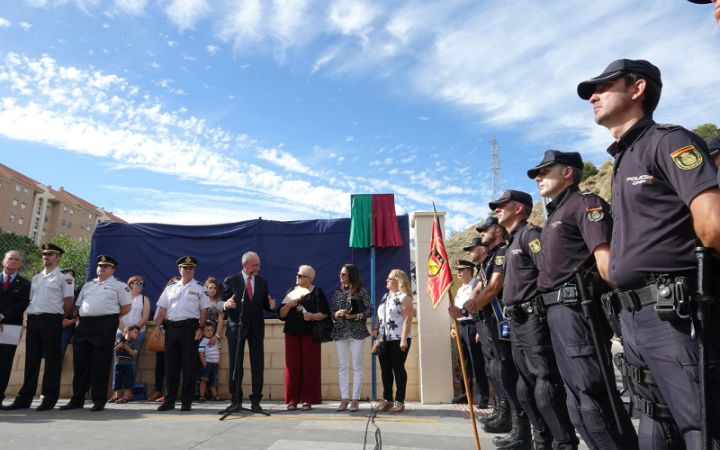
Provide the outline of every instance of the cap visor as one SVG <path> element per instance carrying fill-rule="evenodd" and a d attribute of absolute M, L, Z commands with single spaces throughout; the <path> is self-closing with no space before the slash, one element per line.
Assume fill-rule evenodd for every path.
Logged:
<path fill-rule="evenodd" d="M 589 99 L 595 91 L 596 86 L 598 85 L 614 79 L 623 74 L 624 73 L 620 71 L 616 71 L 608 74 L 602 74 L 597 77 L 581 82 L 578 86 L 577 90 L 579 97 L 585 100 Z"/>
<path fill-rule="evenodd" d="M 549 161 L 551 162 L 542 163 L 539 165 L 527 171 L 527 174 L 530 179 L 534 179 L 538 174 L 540 169 L 547 167 L 556 163 L 556 161 Z"/>

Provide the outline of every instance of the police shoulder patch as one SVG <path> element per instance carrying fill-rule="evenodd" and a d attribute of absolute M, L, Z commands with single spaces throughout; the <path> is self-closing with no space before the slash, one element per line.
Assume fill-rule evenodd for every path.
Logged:
<path fill-rule="evenodd" d="M 125 286 L 124 289 L 126 292 L 130 292 L 130 288 L 127 286 Z"/>
<path fill-rule="evenodd" d="M 676 150 L 670 155 L 676 166 L 682 170 L 691 170 L 700 166 L 703 161 L 703 155 L 696 149 L 694 145 L 688 145 Z"/>
<path fill-rule="evenodd" d="M 504 263 L 504 256 L 496 256 L 495 261 L 495 265 L 500 266 L 502 266 Z"/>
<path fill-rule="evenodd" d="M 586 208 L 586 212 L 588 220 L 591 222 L 597 222 L 601 221 L 604 217 L 604 212 L 602 207 L 595 207 L 591 208 Z"/>
<path fill-rule="evenodd" d="M 540 240 L 536 238 L 529 242 L 528 246 L 530 250 L 534 253 L 539 253 L 541 250 L 541 244 Z"/>

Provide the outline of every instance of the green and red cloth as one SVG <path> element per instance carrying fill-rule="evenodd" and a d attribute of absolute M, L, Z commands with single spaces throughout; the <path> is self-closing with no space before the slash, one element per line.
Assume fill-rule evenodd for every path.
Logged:
<path fill-rule="evenodd" d="M 402 246 L 403 242 L 398 225 L 394 202 L 394 194 L 357 194 L 351 196 L 351 224 L 349 246 L 354 248 L 383 247 L 395 247 Z"/>

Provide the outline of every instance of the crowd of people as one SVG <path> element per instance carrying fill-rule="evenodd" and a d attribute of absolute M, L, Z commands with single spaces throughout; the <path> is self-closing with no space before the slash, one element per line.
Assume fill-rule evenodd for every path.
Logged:
<path fill-rule="evenodd" d="M 251 411 L 261 412 L 264 366 L 264 311 L 275 311 L 284 323 L 285 347 L 285 401 L 288 410 L 312 410 L 312 405 L 321 404 L 321 342 L 334 340 L 339 366 L 338 374 L 341 400 L 337 411 L 358 411 L 362 386 L 365 341 L 370 335 L 366 321 L 373 317 L 373 308 L 356 266 L 348 263 L 341 268 L 338 288 L 329 301 L 322 289 L 314 284 L 316 272 L 312 266 L 302 265 L 298 268 L 294 286 L 290 288 L 280 305 L 269 293 L 267 281 L 259 275 L 261 259 L 255 252 L 247 252 L 242 257 L 242 272 L 225 279 L 222 285 L 212 276 L 203 284 L 193 278 L 198 262 L 192 255 L 177 259 L 179 275 L 169 280 L 156 305 L 154 339 L 162 338 L 165 344 L 156 353 L 156 390 L 150 399 L 159 403 L 158 412 L 174 409 L 180 394 L 181 411 L 190 411 L 193 401 L 218 400 L 220 352 L 224 329 L 230 362 L 228 385 L 233 399 L 227 411 L 242 405 L 243 349 L 248 342 L 251 368 Z M 83 409 L 88 391 L 93 404 L 91 411 L 102 411 L 107 403 L 122 404 L 133 401 L 137 371 L 151 309 L 149 298 L 142 293 L 146 281 L 139 275 L 131 276 L 126 283 L 113 277 L 119 261 L 108 255 L 97 256 L 96 276 L 75 293 L 73 276 L 59 268 L 64 250 L 54 244 L 46 244 L 41 247 L 45 269 L 29 281 L 18 274 L 24 257 L 17 251 L 8 251 L 3 260 L 3 288 L 0 294 L 0 325 L 21 325 L 27 308 L 26 360 L 23 385 L 13 402 L 1 407 L 5 410 L 29 409 L 36 392 L 41 359 L 46 359 L 39 411 L 54 409 L 59 395 L 61 353 L 70 342 L 73 350 L 73 395 L 59 410 Z M 383 411 L 398 413 L 403 412 L 407 376 L 404 365 L 411 339 L 412 297 L 408 276 L 397 268 L 388 275 L 388 292 L 379 307 L 380 318 L 373 332 L 383 349 L 377 349 L 385 385 Z M 17 344 L 0 344 L 0 406 L 4 397 Z M 322 338 L 315 325 L 327 324 L 326 318 L 333 323 Z M 112 395 L 108 398 L 108 382 L 112 371 Z M 349 371 L 353 372 L 352 392 L 349 389 Z M 73 328 L 70 337 L 63 337 L 67 328 Z M 393 381 L 396 386 L 396 395 L 392 394 Z"/>

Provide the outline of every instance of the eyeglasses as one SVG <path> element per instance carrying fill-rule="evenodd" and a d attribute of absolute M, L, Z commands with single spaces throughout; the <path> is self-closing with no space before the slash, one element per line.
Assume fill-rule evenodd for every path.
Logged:
<path fill-rule="evenodd" d="M 347 276 L 348 274 L 349 273 L 340 272 L 340 276 Z"/>
<path fill-rule="evenodd" d="M 145 283 L 141 281 L 136 281 L 130 284 L 138 286 L 144 286 Z"/>
<path fill-rule="evenodd" d="M 306 278 L 309 276 L 301 274 L 296 274 L 296 277 Z"/>

